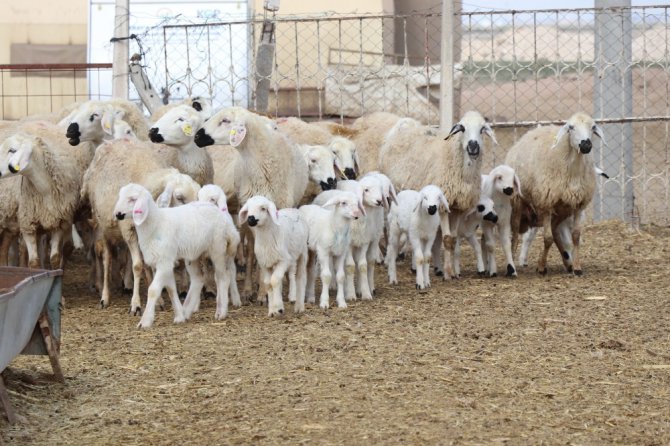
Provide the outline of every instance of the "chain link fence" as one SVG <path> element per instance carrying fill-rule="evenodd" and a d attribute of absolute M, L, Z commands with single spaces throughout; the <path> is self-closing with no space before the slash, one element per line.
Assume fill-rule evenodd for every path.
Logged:
<path fill-rule="evenodd" d="M 461 13 L 455 21 L 455 111 L 478 110 L 494 123 L 499 143 L 486 159 L 487 168 L 503 162 L 508 148 L 529 128 L 540 123 L 560 123 L 578 110 L 589 112 L 605 127 L 607 144 L 596 148 L 596 161 L 610 176 L 610 180 L 600 179 L 591 219 L 619 218 L 636 223 L 670 224 L 670 66 L 668 5 L 650 7 Z M 270 81 L 270 115 L 293 115 L 309 118 L 353 118 L 379 109 L 417 118 L 427 124 L 438 125 L 439 113 L 441 16 L 437 13 L 415 15 L 300 18 L 274 18 L 274 67 Z M 238 105 L 255 108 L 255 63 L 264 20 L 200 25 L 170 24 L 145 35 L 144 45 L 152 49 L 144 57 L 153 85 L 161 86 L 173 100 L 194 94 L 212 97 L 215 106 Z"/>

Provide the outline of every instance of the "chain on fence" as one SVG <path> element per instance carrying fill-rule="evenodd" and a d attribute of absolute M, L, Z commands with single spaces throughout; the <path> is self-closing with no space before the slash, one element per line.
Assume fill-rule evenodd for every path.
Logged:
<path fill-rule="evenodd" d="M 638 223 L 670 224 L 670 141 L 670 66 L 668 6 L 626 8 L 461 13 L 455 24 L 456 110 L 477 109 L 493 122 L 500 143 L 487 159 L 488 167 L 503 162 L 506 151 L 529 127 L 541 123 L 560 122 L 579 110 L 591 113 L 605 128 L 607 144 L 596 148 L 596 161 L 611 178 L 600 180 L 592 215 L 596 219 L 619 218 Z M 416 118 L 428 124 L 439 124 L 439 113 L 441 17 L 437 13 L 401 16 L 375 16 L 274 19 L 274 67 L 270 81 L 269 114 L 320 118 L 352 118 L 381 109 Z M 262 19 L 244 22 L 198 25 L 168 25 L 149 36 L 153 50 L 145 62 L 149 66 L 153 84 L 164 88 L 174 100 L 194 94 L 212 97 L 215 107 L 233 104 L 255 108 L 255 64 L 263 23 Z"/>

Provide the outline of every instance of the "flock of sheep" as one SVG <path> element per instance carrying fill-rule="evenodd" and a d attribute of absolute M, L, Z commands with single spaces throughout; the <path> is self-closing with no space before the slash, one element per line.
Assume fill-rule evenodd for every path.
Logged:
<path fill-rule="evenodd" d="M 330 289 L 336 289 L 336 304 L 343 309 L 352 298 L 372 299 L 375 292 L 375 265 L 385 262 L 390 283 L 397 284 L 396 259 L 403 252 L 410 253 L 418 291 L 431 285 L 431 272 L 446 279 L 460 276 L 460 242 L 467 241 L 475 250 L 479 275 L 497 276 L 495 248 L 499 241 L 505 255 L 505 275 L 517 276 L 513 253 L 520 233 L 524 238 L 518 262 L 526 266 L 528 248 L 538 228 L 543 228 L 544 247 L 538 263 L 538 271 L 545 274 L 548 252 L 555 243 L 567 270 L 579 276 L 582 272 L 579 250 L 582 215 L 593 197 L 598 171 L 591 154 L 593 135 L 603 138 L 601 129 L 585 113 L 575 113 L 564 125 L 533 128 L 509 149 L 505 163 L 482 175 L 481 169 L 486 137 L 497 144 L 491 125 L 476 111 L 466 112 L 446 136 L 415 120 L 381 112 L 363 116 L 347 127 L 330 122 L 308 123 L 296 118 L 274 120 L 235 106 L 214 112 L 207 101 L 196 98 L 160 109 L 147 119 L 136 105 L 123 100 L 93 101 L 76 104 L 53 114 L 0 123 L 0 232 L 0 264 L 24 264 L 30 267 L 63 268 L 65 246 L 83 246 L 91 257 L 91 283 L 99 290 L 102 309 L 110 304 L 110 287 L 120 285 L 132 292 L 130 313 L 141 314 L 140 327 L 151 327 L 164 288 L 170 297 L 176 322 L 185 322 L 199 307 L 202 292 L 216 293 L 216 319 L 226 318 L 230 298 L 235 307 L 255 294 L 267 302 L 269 315 L 283 314 L 282 284 L 288 272 L 288 298 L 297 313 L 305 310 L 305 300 L 314 304 L 317 273 L 321 283 L 319 307 L 328 309 Z M 141 311 L 140 282 L 143 275 L 150 282 L 145 310 Z M 246 271 L 242 294 L 237 287 L 237 270 Z M 188 288 L 182 305 L 178 286 Z"/>

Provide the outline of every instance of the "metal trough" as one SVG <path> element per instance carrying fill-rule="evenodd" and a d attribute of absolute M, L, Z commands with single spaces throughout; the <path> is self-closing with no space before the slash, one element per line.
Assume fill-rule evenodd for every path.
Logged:
<path fill-rule="evenodd" d="M 60 330 L 62 270 L 46 270 L 15 267 L 0 267 L 0 371 L 1 373 L 18 354 L 44 354 L 49 356 L 55 377 L 60 382 L 64 381 L 58 358 L 60 347 Z M 0 403 L 5 406 L 5 411 L 10 422 L 14 422 L 14 415 L 0 375 Z"/>

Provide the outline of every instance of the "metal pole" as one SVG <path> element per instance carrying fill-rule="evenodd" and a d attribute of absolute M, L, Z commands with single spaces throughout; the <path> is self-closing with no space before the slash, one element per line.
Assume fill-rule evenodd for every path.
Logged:
<path fill-rule="evenodd" d="M 453 67 L 453 53 L 454 33 L 453 25 L 454 7 L 453 0 L 442 0 L 442 16 L 441 25 L 442 29 L 441 48 L 441 57 L 440 55 L 441 67 L 440 102 L 440 129 L 443 131 L 448 131 L 453 123 L 453 107 L 454 99 L 453 88 L 454 84 Z"/>
<path fill-rule="evenodd" d="M 594 118 L 619 118 L 632 116 L 632 30 L 630 0 L 595 0 L 595 8 L 625 8 L 623 9 L 603 9 L 597 12 L 595 24 L 594 54 L 596 59 L 596 73 L 594 87 Z M 621 219 L 627 222 L 632 222 L 634 210 L 634 199 L 631 179 L 633 175 L 633 141 L 632 122 L 602 126 L 608 147 L 597 143 L 595 152 L 596 162 L 613 180 L 600 184 L 594 199 L 594 220 Z"/>
<path fill-rule="evenodd" d="M 123 39 L 114 41 L 113 64 L 112 70 L 113 74 L 112 96 L 116 98 L 128 99 L 128 77 L 129 55 L 129 44 L 127 38 L 129 34 L 129 0 L 115 0 L 115 26 L 114 37 Z"/>

